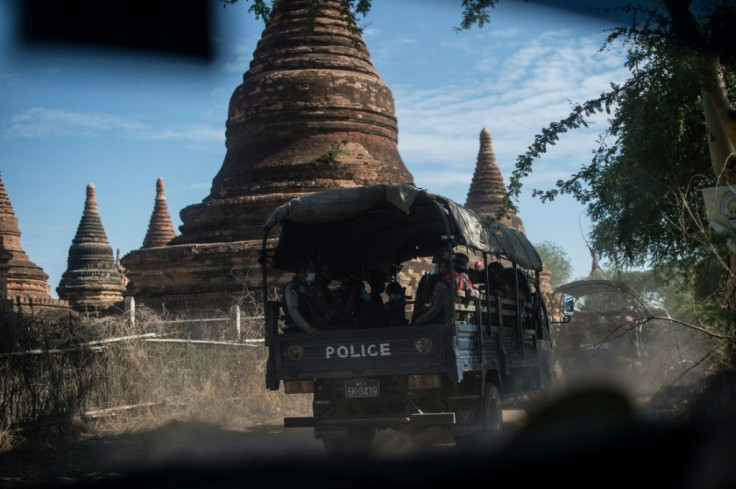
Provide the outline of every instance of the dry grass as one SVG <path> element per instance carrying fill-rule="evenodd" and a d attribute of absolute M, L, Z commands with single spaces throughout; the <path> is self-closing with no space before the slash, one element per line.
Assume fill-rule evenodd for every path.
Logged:
<path fill-rule="evenodd" d="M 9 428 L 8 423 L 3 421 L 0 425 L 0 453 L 10 450 L 17 445 L 19 441 L 19 437 L 17 436 L 16 432 Z"/>
<path fill-rule="evenodd" d="M 171 420 L 211 422 L 232 429 L 244 429 L 252 425 L 279 423 L 284 415 L 308 415 L 311 411 L 311 399 L 307 396 L 286 396 L 281 392 L 270 392 L 265 389 L 266 348 L 260 343 L 238 343 L 232 327 L 218 323 L 204 322 L 202 317 L 192 318 L 190 322 L 173 324 L 166 321 L 184 318 L 155 313 L 139 306 L 134 326 L 120 316 L 95 318 L 73 316 L 49 318 L 21 316 L 6 313 L 0 333 L 0 354 L 33 350 L 66 349 L 64 352 L 0 357 L 0 417 L 5 423 L 0 429 L 0 451 L 7 450 L 21 441 L 37 437 L 41 425 L 52 426 L 63 436 L 69 437 L 71 428 L 81 426 L 93 433 L 114 433 L 153 428 Z M 263 338 L 262 321 L 256 317 L 241 318 L 241 338 Z M 171 343 L 149 342 L 140 335 L 155 333 L 158 338 L 172 338 L 224 342 L 230 344 Z M 91 349 L 67 350 L 75 345 L 108 339 L 139 336 L 129 340 L 95 345 Z"/>

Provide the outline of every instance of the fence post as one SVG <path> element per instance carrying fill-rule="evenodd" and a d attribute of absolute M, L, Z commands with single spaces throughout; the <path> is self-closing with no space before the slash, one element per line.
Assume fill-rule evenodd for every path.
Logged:
<path fill-rule="evenodd" d="M 230 319 L 234 324 L 236 332 L 236 335 L 238 342 L 241 338 L 241 330 L 240 313 L 240 309 L 238 305 L 233 305 L 230 309 Z"/>
<path fill-rule="evenodd" d="M 124 298 L 124 316 L 125 320 L 129 321 L 130 326 L 133 327 L 135 326 L 135 301 L 133 296 L 129 296 Z"/>

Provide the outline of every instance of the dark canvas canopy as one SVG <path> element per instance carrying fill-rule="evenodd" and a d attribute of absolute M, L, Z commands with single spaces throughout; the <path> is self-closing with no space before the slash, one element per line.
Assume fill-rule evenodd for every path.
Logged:
<path fill-rule="evenodd" d="M 363 269 L 382 269 L 419 256 L 429 256 L 446 243 L 443 239 L 449 232 L 455 245 L 464 245 L 474 249 L 507 258 L 525 268 L 541 271 L 542 265 L 540 257 L 523 233 L 508 228 L 499 223 L 486 221 L 474 212 L 446 198 L 431 194 L 410 184 L 390 185 L 380 184 L 369 186 L 331 190 L 305 195 L 287 202 L 275 210 L 267 220 L 265 227 L 267 233 L 276 225 L 281 225 L 281 238 L 273 262 L 278 266 L 287 266 L 300 255 L 307 254 L 344 271 L 356 267 L 358 262 Z"/>

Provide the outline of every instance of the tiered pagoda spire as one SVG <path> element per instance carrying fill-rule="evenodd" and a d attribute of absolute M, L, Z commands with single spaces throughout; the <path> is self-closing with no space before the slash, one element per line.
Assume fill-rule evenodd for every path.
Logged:
<path fill-rule="evenodd" d="M 495 219 L 498 211 L 504 207 L 507 193 L 502 175 L 493 150 L 490 131 L 484 127 L 480 134 L 480 146 L 476 166 L 469 190 L 465 206 L 484 216 Z M 524 232 L 523 222 L 512 211 L 500 220 L 505 225 Z"/>
<path fill-rule="evenodd" d="M 181 210 L 181 236 L 175 239 L 175 243 L 223 242 L 261 238 L 263 223 L 272 210 L 286 201 L 302 194 L 334 188 L 380 183 L 412 183 L 413 179 L 398 153 L 398 130 L 392 93 L 372 65 L 368 50 L 359 32 L 350 25 L 341 11 L 343 1 L 324 0 L 310 23 L 309 0 L 291 0 L 287 2 L 275 2 L 273 14 L 259 41 L 249 68 L 230 99 L 226 135 L 227 153 L 206 200 Z"/>
<path fill-rule="evenodd" d="M 67 270 L 63 274 L 57 292 L 60 298 L 68 300 L 72 308 L 81 312 L 103 310 L 122 301 L 124 292 L 123 277 L 114 262 L 112 248 L 109 243 L 100 218 L 96 196 L 96 190 L 93 183 L 88 183 L 84 211 L 75 236 L 69 250 Z"/>
<path fill-rule="evenodd" d="M 493 149 L 490 131 L 484 127 L 480 134 L 480 146 L 475 169 L 465 205 L 481 214 L 493 214 L 503 206 L 506 193 L 504 182 Z"/>
<path fill-rule="evenodd" d="M 149 223 L 148 230 L 143 243 L 143 248 L 150 248 L 164 246 L 177 236 L 168 209 L 165 193 L 165 186 L 163 178 L 159 177 L 156 186 L 156 195 L 154 209 Z"/>
<path fill-rule="evenodd" d="M 0 276 L 0 294 L 3 298 L 15 301 L 19 298 L 23 299 L 32 299 L 51 300 L 50 289 L 48 282 L 48 275 L 35 263 L 31 262 L 21 246 L 20 239 L 21 234 L 16 216 L 0 173 L 0 256 Z"/>
<path fill-rule="evenodd" d="M 476 166 L 466 202 L 466 206 L 481 215 L 496 220 L 499 211 L 504 208 L 507 195 L 505 184 L 493 150 L 490 131 L 484 127 L 480 134 L 480 146 Z M 507 227 L 520 231 L 525 234 L 524 224 L 515 212 L 509 211 L 498 220 Z M 551 271 L 545 266 L 540 275 L 540 290 L 547 299 L 551 299 L 552 289 L 550 284 L 551 278 Z"/>

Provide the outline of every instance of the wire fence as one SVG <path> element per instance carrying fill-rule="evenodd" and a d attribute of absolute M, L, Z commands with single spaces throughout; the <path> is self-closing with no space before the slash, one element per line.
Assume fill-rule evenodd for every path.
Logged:
<path fill-rule="evenodd" d="M 226 313 L 187 318 L 153 312 L 130 304 L 122 316 L 99 318 L 76 316 L 38 317 L 3 311 L 0 323 L 0 431 L 29 431 L 41 426 L 68 426 L 73 418 L 106 419 L 134 413 L 152 413 L 164 409 L 210 420 L 236 415 L 268 415 L 279 411 L 280 399 L 265 390 L 264 381 L 266 356 L 263 337 L 263 315 L 243 316 L 237 305 Z"/>

